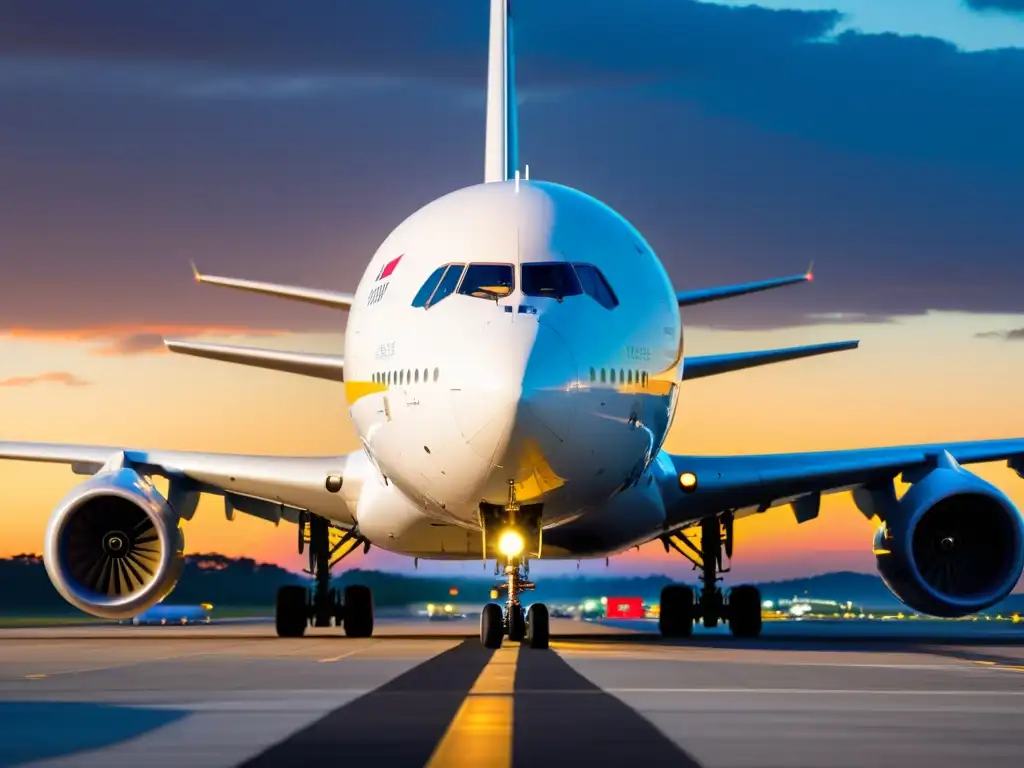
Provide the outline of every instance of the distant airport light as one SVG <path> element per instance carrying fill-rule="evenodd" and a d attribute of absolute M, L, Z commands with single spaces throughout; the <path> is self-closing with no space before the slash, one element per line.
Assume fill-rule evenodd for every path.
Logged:
<path fill-rule="evenodd" d="M 456 596 L 459 594 L 459 590 L 457 588 L 453 587 L 449 589 L 449 595 L 452 596 Z"/>
<path fill-rule="evenodd" d="M 693 492 L 697 486 L 697 476 L 691 472 L 685 472 L 680 474 L 679 479 L 679 483 L 682 490 L 687 493 Z"/>
<path fill-rule="evenodd" d="M 514 530 L 507 530 L 500 536 L 498 549 L 505 557 L 515 557 L 522 553 L 525 546 L 524 540 L 521 534 Z"/>

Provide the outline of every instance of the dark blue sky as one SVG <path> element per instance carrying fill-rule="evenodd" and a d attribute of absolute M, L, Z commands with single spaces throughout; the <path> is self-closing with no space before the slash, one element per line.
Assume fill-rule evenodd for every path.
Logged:
<path fill-rule="evenodd" d="M 481 179 L 487 4 L 482 0 L 219 0 L 161 0 L 8 0 L 0 6 L 0 166 L 4 187 L 0 215 L 0 327 L 76 328 L 117 324 L 225 324 L 307 329 L 338 321 L 329 313 L 231 295 L 214 302 L 187 279 L 189 257 L 209 271 L 352 289 L 370 255 L 391 228 L 431 198 Z M 749 327 L 811 322 L 830 312 L 878 319 L 931 309 L 1024 312 L 1024 48 L 961 49 L 950 39 L 844 30 L 840 11 L 767 8 L 682 0 L 516 0 L 522 155 L 534 175 L 579 187 L 613 205 L 644 232 L 681 288 L 800 272 L 814 258 L 818 279 L 813 290 L 763 296 L 687 314 L 690 322 Z M 998 15 L 1017 23 L 1021 0 L 963 0 L 963 14 Z"/>

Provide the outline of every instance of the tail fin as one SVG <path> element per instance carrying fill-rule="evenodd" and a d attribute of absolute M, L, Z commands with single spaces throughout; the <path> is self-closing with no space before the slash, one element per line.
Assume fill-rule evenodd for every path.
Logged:
<path fill-rule="evenodd" d="M 500 182 L 513 178 L 518 167 L 518 126 L 514 68 L 513 30 L 511 8 L 512 0 L 491 0 L 487 103 L 486 107 L 485 182 Z"/>

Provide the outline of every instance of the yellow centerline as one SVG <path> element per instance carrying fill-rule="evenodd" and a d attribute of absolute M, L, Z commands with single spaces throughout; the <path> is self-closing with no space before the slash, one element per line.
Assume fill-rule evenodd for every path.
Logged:
<path fill-rule="evenodd" d="M 451 768 L 455 766 L 473 766 L 477 768 L 512 768 L 512 747 L 515 675 L 520 646 L 516 643 L 509 643 L 496 651 L 475 682 L 428 762 L 425 768 Z"/>

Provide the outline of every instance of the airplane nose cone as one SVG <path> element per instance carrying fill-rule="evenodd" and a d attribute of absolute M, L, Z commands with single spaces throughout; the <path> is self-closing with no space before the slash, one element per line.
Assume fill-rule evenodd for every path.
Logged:
<path fill-rule="evenodd" d="M 503 472 L 496 472 L 500 483 L 546 473 L 570 435 L 575 406 L 574 399 L 569 396 L 576 386 L 578 373 L 575 358 L 569 345 L 557 331 L 531 317 L 512 326 L 510 334 L 497 345 L 491 371 L 482 371 L 477 384 L 465 387 L 455 400 L 456 419 L 463 437 L 475 454 Z"/>

